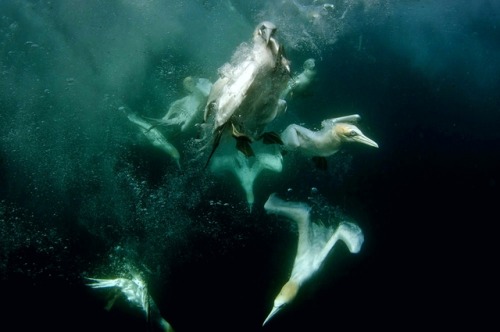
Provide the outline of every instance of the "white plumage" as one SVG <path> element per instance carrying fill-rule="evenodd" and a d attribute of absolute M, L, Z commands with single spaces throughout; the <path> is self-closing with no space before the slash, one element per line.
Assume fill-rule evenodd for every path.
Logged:
<path fill-rule="evenodd" d="M 310 218 L 311 207 L 305 203 L 297 202 L 286 202 L 277 197 L 276 194 L 271 194 L 264 206 L 267 213 L 274 214 L 284 217 L 297 224 L 298 230 L 298 242 L 296 255 L 290 277 L 274 300 L 273 308 L 264 322 L 265 324 L 278 312 L 287 304 L 291 302 L 295 297 L 302 284 L 312 276 L 320 267 L 338 240 L 342 240 L 347 246 L 351 253 L 357 253 L 361 248 L 364 238 L 362 231 L 357 225 L 349 222 L 340 222 L 337 228 L 315 223 L 314 224 Z"/>
<path fill-rule="evenodd" d="M 110 288 L 118 292 L 111 300 L 107 307 L 108 311 L 114 303 L 117 297 L 120 293 L 123 294 L 129 303 L 142 311 L 147 319 L 157 325 L 162 330 L 166 332 L 174 332 L 174 331 L 170 324 L 161 316 L 159 310 L 147 290 L 147 286 L 146 284 L 139 275 L 134 275 L 132 279 L 122 278 L 109 279 L 87 278 L 92 283 L 86 284 L 90 287 L 96 289 L 106 289 Z"/>
<path fill-rule="evenodd" d="M 355 125 L 351 123 L 359 120 L 360 116 L 356 114 L 347 116 L 324 120 L 321 124 L 323 128 L 317 131 L 313 131 L 307 128 L 294 124 L 289 125 L 280 135 L 284 145 L 284 149 L 288 150 L 297 151 L 307 156 L 320 157 L 327 157 L 336 153 L 345 142 L 356 142 L 365 144 L 374 147 L 378 147 L 378 144 L 364 135 Z"/>
<path fill-rule="evenodd" d="M 168 111 L 159 122 L 159 124 L 174 126 L 178 126 L 181 132 L 186 132 L 194 129 L 196 123 L 200 123 L 203 119 L 203 112 L 212 84 L 209 80 L 202 78 L 196 78 L 189 76 L 184 79 L 183 83 L 184 87 L 189 93 L 187 96 L 173 102 L 170 106 Z"/>
<path fill-rule="evenodd" d="M 238 139 L 244 137 L 247 143 L 261 138 L 266 126 L 280 113 L 284 111 L 287 103 L 279 98 L 288 81 L 290 69 L 288 60 L 285 58 L 283 48 L 274 37 L 276 26 L 270 22 L 262 22 L 255 29 L 251 46 L 244 42 L 236 51 L 231 62 L 226 64 L 219 70 L 220 78 L 213 84 L 205 110 L 205 121 L 211 125 L 214 138 L 212 154 L 217 146 L 221 136 L 226 129 L 232 130 L 234 136 Z M 248 155 L 246 151 L 241 149 L 244 153 Z"/>
<path fill-rule="evenodd" d="M 135 113 L 132 112 L 125 107 L 121 106 L 119 110 L 123 111 L 127 117 L 130 121 L 138 126 L 140 130 L 149 141 L 154 146 L 160 149 L 166 153 L 173 158 L 179 168 L 181 168 L 180 163 L 180 154 L 176 147 L 171 143 L 167 139 L 155 126 L 149 123 Z"/>
<path fill-rule="evenodd" d="M 277 150 L 276 153 L 264 152 L 257 152 L 254 158 L 248 158 L 239 151 L 234 151 L 232 154 L 216 156 L 212 162 L 210 168 L 213 172 L 221 174 L 221 173 L 230 172 L 234 174 L 238 179 L 245 193 L 250 212 L 251 211 L 255 200 L 254 193 L 254 185 L 256 178 L 260 175 L 262 171 L 267 170 L 275 172 L 282 172 L 282 156 Z"/>

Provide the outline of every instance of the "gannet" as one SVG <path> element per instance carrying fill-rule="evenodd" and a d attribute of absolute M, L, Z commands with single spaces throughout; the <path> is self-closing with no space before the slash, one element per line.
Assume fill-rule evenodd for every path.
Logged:
<path fill-rule="evenodd" d="M 113 297 L 106 306 L 106 310 L 110 310 L 120 294 L 124 295 L 130 304 L 144 312 L 147 321 L 157 325 L 162 331 L 169 332 L 174 332 L 172 327 L 161 315 L 158 308 L 149 293 L 148 293 L 146 284 L 139 275 L 135 275 L 130 279 L 123 278 L 109 279 L 87 278 L 92 283 L 86 284 L 89 286 L 96 289 L 103 288 L 115 288 L 115 293 Z"/>
<path fill-rule="evenodd" d="M 287 99 L 288 95 L 292 94 L 296 92 L 300 93 L 305 91 L 309 86 L 316 76 L 315 61 L 313 58 L 309 58 L 304 62 L 303 67 L 303 71 L 293 77 L 288 83 L 285 89 L 281 94 L 281 99 Z"/>
<path fill-rule="evenodd" d="M 207 161 L 207 166 L 219 142 L 221 137 L 225 131 L 229 131 L 237 141 L 237 148 L 249 157 L 253 154 L 250 143 L 255 140 L 263 138 L 265 143 L 282 143 L 278 134 L 264 133 L 264 129 L 275 117 L 286 109 L 286 102 L 279 98 L 289 79 L 290 73 L 289 63 L 284 54 L 284 49 L 274 37 L 277 28 L 273 23 L 265 21 L 257 25 L 254 31 L 251 45 L 244 43 L 240 45 L 233 56 L 232 62 L 225 64 L 219 71 L 221 76 L 213 85 L 205 109 L 204 120 L 212 122 L 212 131 L 213 139 L 211 152 Z"/>
<path fill-rule="evenodd" d="M 171 144 L 159 130 L 136 114 L 129 110 L 125 107 L 121 106 L 119 110 L 123 111 L 129 120 L 137 125 L 145 136 L 155 147 L 159 148 L 165 152 L 174 159 L 179 169 L 181 168 L 180 163 L 180 155 L 178 151 L 175 146 Z"/>
<path fill-rule="evenodd" d="M 318 270 L 333 247 L 338 240 L 342 240 L 346 245 L 348 249 L 351 253 L 359 253 L 364 240 L 363 232 L 356 224 L 344 221 L 340 222 L 337 228 L 317 223 L 313 223 L 310 218 L 311 207 L 305 203 L 297 202 L 286 202 L 277 197 L 276 194 L 271 194 L 264 206 L 267 213 L 281 216 L 297 223 L 298 229 L 298 239 L 297 252 L 289 279 L 284 285 L 274 301 L 273 307 L 263 324 L 264 325 L 284 307 L 294 299 L 303 283 L 311 277 Z"/>
<path fill-rule="evenodd" d="M 254 202 L 254 188 L 253 188 L 255 180 L 263 170 L 267 170 L 275 172 L 282 172 L 282 157 L 278 150 L 277 153 L 263 152 L 258 152 L 255 154 L 255 158 L 248 158 L 240 151 L 236 150 L 230 154 L 226 154 L 214 157 L 210 167 L 213 172 L 220 173 L 228 171 L 233 173 L 238 179 L 246 195 L 246 200 L 251 212 Z"/>
<path fill-rule="evenodd" d="M 329 119 L 322 121 L 321 125 L 322 129 L 314 131 L 296 124 L 289 125 L 281 134 L 281 138 L 283 142 L 283 147 L 285 150 L 298 151 L 313 158 L 318 167 L 322 168 L 326 168 L 326 157 L 333 155 L 339 150 L 344 143 L 349 142 L 357 142 L 378 148 L 378 144 L 363 134 L 360 129 L 353 124 L 361 118 L 358 114 Z"/>
<path fill-rule="evenodd" d="M 190 75 L 183 80 L 183 85 L 185 89 L 190 94 L 173 102 L 170 106 L 167 112 L 158 122 L 159 125 L 175 125 L 180 127 L 180 131 L 183 132 L 193 129 L 195 124 L 201 122 L 203 119 L 203 112 L 212 84 L 208 79 L 191 77 Z"/>
<path fill-rule="evenodd" d="M 335 7 L 333 4 L 327 3 L 315 5 L 316 4 L 308 5 L 303 5 L 294 0 L 289 3 L 293 4 L 298 11 L 305 19 L 311 23 L 316 24 L 320 23 L 321 18 L 326 17 L 334 11 Z"/>

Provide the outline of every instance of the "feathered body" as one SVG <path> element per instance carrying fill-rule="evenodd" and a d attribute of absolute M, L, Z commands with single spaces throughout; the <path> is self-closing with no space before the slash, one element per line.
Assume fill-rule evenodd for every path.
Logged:
<path fill-rule="evenodd" d="M 277 215 L 296 223 L 298 232 L 297 250 L 289 280 L 285 283 L 274 301 L 273 307 L 264 322 L 265 324 L 288 304 L 294 299 L 302 285 L 314 274 L 320 269 L 325 260 L 332 250 L 334 246 L 339 240 L 343 241 L 351 253 L 358 253 L 364 241 L 364 236 L 362 230 L 354 223 L 343 221 L 340 222 L 337 227 L 327 226 L 321 223 L 313 222 L 311 218 L 311 207 L 307 204 L 300 202 L 285 201 L 277 197 L 276 194 L 271 194 L 264 206 L 267 213 Z"/>
<path fill-rule="evenodd" d="M 299 151 L 308 156 L 328 157 L 336 153 L 345 142 L 356 142 L 365 144 L 374 147 L 378 147 L 378 144 L 364 135 L 353 123 L 359 120 L 360 116 L 356 114 L 337 118 L 329 119 L 322 121 L 320 130 L 314 131 L 296 124 L 291 124 L 282 132 L 281 137 L 285 150 L 290 150 Z"/>
<path fill-rule="evenodd" d="M 250 45 L 246 43 L 241 44 L 233 56 L 231 63 L 225 64 L 219 71 L 220 78 L 213 84 L 205 110 L 205 119 L 212 127 L 212 132 L 215 136 L 213 151 L 217 146 L 220 137 L 226 129 L 231 130 L 236 139 L 243 137 L 249 142 L 260 139 L 267 125 L 281 112 L 286 108 L 286 102 L 280 99 L 280 94 L 287 85 L 289 78 L 289 63 L 284 54 L 283 48 L 273 36 L 276 30 L 274 24 L 267 22 L 263 22 L 255 29 L 253 39 Z"/>

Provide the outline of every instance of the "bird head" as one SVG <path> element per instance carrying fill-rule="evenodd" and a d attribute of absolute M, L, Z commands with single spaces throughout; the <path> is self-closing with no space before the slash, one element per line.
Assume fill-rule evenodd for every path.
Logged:
<path fill-rule="evenodd" d="M 255 30 L 254 35 L 254 39 L 259 37 L 263 39 L 265 42 L 267 46 L 277 29 L 275 25 L 272 23 L 268 21 L 264 21 L 264 22 L 259 23 Z"/>
<path fill-rule="evenodd" d="M 308 70 L 310 71 L 314 70 L 315 66 L 315 59 L 311 58 L 309 58 L 304 62 L 303 67 L 304 70 Z"/>
<path fill-rule="evenodd" d="M 185 89 L 189 92 L 193 92 L 195 88 L 196 82 L 194 78 L 190 76 L 187 76 L 183 81 L 183 85 Z"/>
<path fill-rule="evenodd" d="M 378 148 L 378 144 L 374 141 L 364 135 L 359 128 L 354 125 L 345 123 L 337 123 L 332 129 L 336 135 L 340 138 L 342 142 L 357 142 L 365 144 L 374 147 Z"/>
<path fill-rule="evenodd" d="M 298 291 L 299 287 L 298 283 L 290 280 L 283 286 L 280 292 L 274 301 L 273 307 L 271 311 L 265 320 L 263 324 L 264 325 L 275 315 L 285 306 L 292 301 L 295 297 Z"/>
<path fill-rule="evenodd" d="M 277 67 L 283 68 L 286 73 L 290 75 L 290 61 L 286 57 L 283 45 L 280 44 L 274 37 L 277 27 L 273 23 L 268 21 L 264 21 L 259 24 L 256 28 L 254 32 L 254 43 L 264 43 L 265 45 L 271 52 L 275 58 Z"/>

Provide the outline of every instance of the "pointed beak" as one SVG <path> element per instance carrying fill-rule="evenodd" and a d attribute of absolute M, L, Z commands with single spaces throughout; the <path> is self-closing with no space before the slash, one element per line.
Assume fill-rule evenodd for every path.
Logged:
<path fill-rule="evenodd" d="M 379 147 L 377 143 L 369 138 L 363 135 L 358 135 L 352 138 L 359 143 L 361 143 L 377 148 Z"/>
<path fill-rule="evenodd" d="M 262 38 L 266 41 L 266 45 L 269 45 L 270 42 L 277 44 L 276 40 L 273 37 L 274 34 L 276 29 L 268 27 L 266 27 L 261 30 L 261 34 Z"/>
<path fill-rule="evenodd" d="M 280 311 L 282 307 L 276 307 L 275 305 L 265 320 L 262 325 L 264 326 L 274 315 Z"/>
<path fill-rule="evenodd" d="M 270 31 L 266 30 L 265 31 L 263 36 L 266 41 L 266 45 L 268 45 L 270 40 L 271 40 L 271 35 Z"/>
<path fill-rule="evenodd" d="M 271 38 L 271 33 L 269 29 L 265 28 L 261 28 L 260 30 L 259 28 L 258 34 L 265 40 L 266 44 L 267 45 L 268 45 Z"/>

